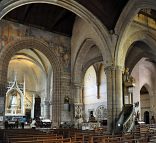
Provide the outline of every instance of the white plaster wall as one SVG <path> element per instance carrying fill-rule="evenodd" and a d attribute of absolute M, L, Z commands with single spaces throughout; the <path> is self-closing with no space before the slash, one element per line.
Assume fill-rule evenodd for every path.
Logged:
<path fill-rule="evenodd" d="M 132 71 L 131 75 L 132 73 L 132 75 L 135 79 L 135 87 L 133 91 L 133 103 L 140 101 L 140 84 L 139 79 L 140 81 L 139 76 L 139 63 L 137 63 Z"/>
<path fill-rule="evenodd" d="M 145 111 L 149 111 L 150 113 L 150 98 L 149 94 L 141 94 L 140 99 L 141 99 L 140 103 L 141 109 L 140 115 L 142 120 L 144 119 L 144 113 Z"/>
<path fill-rule="evenodd" d="M 100 76 L 100 101 L 101 99 L 104 103 L 104 106 L 107 107 L 107 84 L 106 86 L 107 82 L 106 79 L 106 75 L 104 71 L 104 66 L 101 67 Z"/>
<path fill-rule="evenodd" d="M 101 68 L 101 76 L 100 81 L 101 79 L 100 90 L 100 97 L 98 100 L 97 95 L 97 91 L 96 78 L 96 74 L 94 69 L 93 66 L 90 66 L 86 72 L 84 79 L 84 104 L 85 108 L 84 115 L 85 120 L 88 121 L 89 117 L 89 111 L 94 111 L 93 113 L 96 118 L 96 109 L 101 105 L 103 105 L 106 109 L 107 107 L 107 100 L 106 83 L 106 78 L 103 68 Z"/>
<path fill-rule="evenodd" d="M 94 69 L 92 65 L 86 72 L 84 79 L 84 103 L 87 104 L 91 104 L 97 102 L 97 93 L 96 78 L 96 74 Z"/>
<path fill-rule="evenodd" d="M 141 88 L 145 85 L 145 86 L 147 89 L 149 93 L 150 99 L 150 109 L 152 113 L 153 111 L 155 115 L 156 113 L 156 112 L 155 108 L 151 108 L 155 103 L 156 99 L 154 94 L 153 96 L 154 89 L 156 84 L 155 85 L 156 79 L 155 74 L 156 70 L 155 66 L 150 62 L 146 61 L 145 58 L 142 58 L 135 66 L 131 73 L 133 77 L 134 77 L 136 81 L 135 85 L 136 85 L 134 89 L 133 96 L 133 101 L 134 103 L 138 101 L 139 101 L 140 104 L 140 92 Z M 140 111 L 140 107 L 139 105 L 139 109 Z M 140 112 L 141 114 L 141 111 Z"/>

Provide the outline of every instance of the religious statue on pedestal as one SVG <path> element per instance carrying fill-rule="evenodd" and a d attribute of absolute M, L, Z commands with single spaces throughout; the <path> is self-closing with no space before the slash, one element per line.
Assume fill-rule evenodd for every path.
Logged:
<path fill-rule="evenodd" d="M 19 94 L 16 89 L 15 91 L 14 89 L 13 93 L 12 91 L 9 97 L 9 108 L 12 109 L 20 109 L 21 107 L 21 99 Z"/>
<path fill-rule="evenodd" d="M 24 87 L 24 83 L 17 83 L 16 76 L 15 77 L 15 78 L 13 82 L 11 81 L 8 82 L 8 88 L 7 86 L 8 91 L 6 92 L 5 107 L 6 107 L 5 110 L 5 116 L 13 116 L 17 115 L 24 116 L 25 111 L 24 113 L 25 108 L 23 107 L 25 107 L 24 100 L 25 99 L 24 96 L 25 91 Z"/>
<path fill-rule="evenodd" d="M 93 111 L 90 111 L 89 123 L 90 122 L 97 122 L 93 114 Z"/>

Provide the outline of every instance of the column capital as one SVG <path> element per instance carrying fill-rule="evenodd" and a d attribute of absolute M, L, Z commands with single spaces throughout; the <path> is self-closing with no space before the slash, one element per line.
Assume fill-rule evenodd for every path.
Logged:
<path fill-rule="evenodd" d="M 104 71 L 106 75 L 109 74 L 114 71 L 115 72 L 122 72 L 123 74 L 124 70 L 124 67 L 111 65 L 112 66 L 108 66 L 104 68 Z"/>
<path fill-rule="evenodd" d="M 82 86 L 82 84 L 80 83 L 73 83 L 73 86 L 76 88 L 81 88 Z"/>
<path fill-rule="evenodd" d="M 104 71 L 108 71 L 119 70 L 124 71 L 124 67 L 120 66 L 119 66 L 109 65 L 111 66 L 106 66 L 104 69 Z"/>
<path fill-rule="evenodd" d="M 75 106 L 83 106 L 83 103 L 74 103 Z"/>

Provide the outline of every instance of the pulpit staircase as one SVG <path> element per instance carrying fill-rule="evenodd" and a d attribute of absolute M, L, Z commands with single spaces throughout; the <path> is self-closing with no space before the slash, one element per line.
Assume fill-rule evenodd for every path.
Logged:
<path fill-rule="evenodd" d="M 120 133 L 124 133 L 132 131 L 135 123 L 134 110 L 134 108 L 132 104 L 126 104 L 123 106 L 123 110 L 122 110 L 116 123 L 115 131 L 113 132 L 120 134 Z"/>

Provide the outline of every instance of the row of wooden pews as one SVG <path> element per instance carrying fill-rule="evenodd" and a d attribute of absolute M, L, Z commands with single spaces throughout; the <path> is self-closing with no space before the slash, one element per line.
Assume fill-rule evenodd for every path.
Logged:
<path fill-rule="evenodd" d="M 4 141 L 2 142 L 7 143 L 71 143 L 71 138 L 63 138 L 63 136 L 54 134 L 52 133 L 46 133 L 36 130 L 28 129 L 20 130 L 22 129 L 18 130 L 14 130 L 14 129 L 12 130 L 8 130 L 4 131 Z"/>
<path fill-rule="evenodd" d="M 115 143 L 119 143 L 124 140 L 123 139 L 123 137 L 126 141 L 130 138 L 127 137 L 129 137 L 127 134 L 126 138 L 124 135 L 124 137 L 121 135 L 107 135 L 103 133 L 95 131 L 91 131 L 87 130 L 89 131 L 76 130 L 70 129 L 71 130 L 64 129 L 63 128 L 61 132 L 64 133 L 64 132 L 68 133 L 68 137 L 72 138 L 71 139 L 71 142 L 74 143 L 109 143 L 113 142 Z M 60 129 L 57 129 L 55 132 L 55 133 L 58 132 L 60 133 Z"/>
<path fill-rule="evenodd" d="M 15 130 L 16 129 L 10 130 L 5 130 L 4 133 L 4 143 L 153 143 L 155 142 L 156 143 L 156 132 L 155 127 L 152 127 L 151 129 L 150 125 L 140 125 L 135 127 L 135 130 L 129 133 L 126 133 L 118 135 L 109 135 L 105 133 L 107 132 L 101 132 L 101 129 L 99 132 L 95 131 L 86 130 L 84 131 L 76 129 L 58 129 L 40 130 L 25 129 L 23 130 L 19 129 Z"/>

